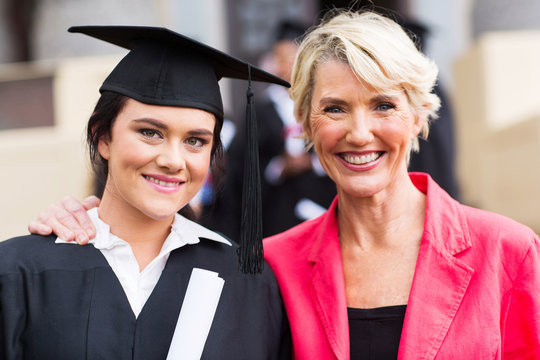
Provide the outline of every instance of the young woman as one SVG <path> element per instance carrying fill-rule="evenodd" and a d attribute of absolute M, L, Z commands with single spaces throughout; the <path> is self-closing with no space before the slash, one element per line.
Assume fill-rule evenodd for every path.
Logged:
<path fill-rule="evenodd" d="M 217 81 L 224 75 L 283 84 L 287 83 L 216 50 L 163 28 L 137 27 L 79 27 L 70 29 L 131 49 L 99 88 L 102 94 L 88 123 L 87 138 L 92 161 L 106 182 L 100 206 L 87 212 L 97 231 L 89 246 L 76 246 L 53 236 L 46 237 L 31 235 L 4 241 L 0 247 L 0 359 L 164 359 L 168 356 L 185 359 L 276 359 L 289 357 L 287 323 L 275 278 L 268 267 L 260 276 L 239 272 L 236 244 L 176 213 L 188 205 L 201 186 L 212 161 L 220 151 L 220 131 L 224 115 Z"/>

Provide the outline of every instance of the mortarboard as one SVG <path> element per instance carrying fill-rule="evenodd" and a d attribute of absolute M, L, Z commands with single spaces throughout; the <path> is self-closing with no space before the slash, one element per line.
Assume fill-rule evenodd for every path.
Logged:
<path fill-rule="evenodd" d="M 247 143 L 248 147 L 244 161 L 244 179 L 242 201 L 242 218 L 239 254 L 240 265 L 244 273 L 257 273 L 262 271 L 263 261 L 260 185 L 256 121 L 253 106 L 253 93 L 251 89 L 251 80 L 274 83 L 289 87 L 289 83 L 250 64 L 188 37 L 161 27 L 133 26 L 75 26 L 67 30 L 73 33 L 81 33 L 129 49 L 129 53 L 120 61 L 101 86 L 99 91 L 113 91 L 147 104 L 197 108 L 213 113 L 218 119 L 223 120 L 223 106 L 218 81 L 224 77 L 248 80 L 246 120 Z"/>

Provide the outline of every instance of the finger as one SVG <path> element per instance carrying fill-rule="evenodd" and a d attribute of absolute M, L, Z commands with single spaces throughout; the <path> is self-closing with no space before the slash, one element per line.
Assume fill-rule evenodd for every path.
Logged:
<path fill-rule="evenodd" d="M 81 203 L 77 200 L 70 197 L 66 197 L 62 202 L 64 209 L 72 215 L 75 219 L 77 223 L 77 227 L 71 229 L 71 219 L 67 218 L 68 223 L 61 222 L 67 226 L 76 233 L 77 238 L 77 242 L 84 241 L 85 244 L 88 240 L 87 238 L 91 238 L 95 237 L 95 228 L 87 213 L 87 210 L 94 207 L 86 207 L 84 203 L 85 202 Z M 82 236 L 78 229 L 82 229 L 80 231 L 84 231 L 86 236 Z M 84 200 L 90 199 L 90 202 L 96 202 L 90 197 Z M 99 199 L 95 198 L 97 202 L 99 205 Z"/>
<path fill-rule="evenodd" d="M 58 219 L 54 217 L 50 217 L 48 220 L 48 224 L 52 229 L 54 233 L 55 234 L 61 239 L 65 241 L 75 241 L 76 237 L 75 233 L 61 223 Z"/>
<path fill-rule="evenodd" d="M 75 239 L 79 244 L 85 244 L 88 242 L 89 236 L 88 232 L 95 235 L 95 230 L 84 208 L 78 200 L 70 197 L 63 199 L 59 206 L 52 206 L 53 210 L 52 215 L 63 227 L 74 233 Z"/>
<path fill-rule="evenodd" d="M 31 221 L 28 226 L 28 231 L 32 234 L 38 234 L 44 236 L 50 235 L 52 233 L 52 229 L 49 225 L 42 224 L 37 221 Z"/>
<path fill-rule="evenodd" d="M 100 199 L 97 197 L 93 195 L 91 195 L 84 199 L 82 203 L 83 207 L 87 210 L 89 210 L 93 208 L 98 207 L 100 203 Z"/>

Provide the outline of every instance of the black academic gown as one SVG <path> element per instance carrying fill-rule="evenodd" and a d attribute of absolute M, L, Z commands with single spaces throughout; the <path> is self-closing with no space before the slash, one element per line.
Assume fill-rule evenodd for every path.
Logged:
<path fill-rule="evenodd" d="M 54 244 L 55 237 L 31 235 L 0 242 L 0 360 L 25 359 L 48 359 L 61 360 L 100 359 L 115 360 L 132 359 L 149 360 L 166 358 L 191 273 L 194 267 L 215 271 L 226 281 L 201 359 L 286 359 L 290 357 L 290 343 L 287 323 L 274 276 L 268 265 L 261 276 L 246 275 L 239 272 L 235 247 L 204 239 L 198 244 L 185 246 L 172 251 L 161 277 L 137 319 L 133 313 L 121 285 L 101 252 L 92 246 L 78 246 L 71 244 Z"/>

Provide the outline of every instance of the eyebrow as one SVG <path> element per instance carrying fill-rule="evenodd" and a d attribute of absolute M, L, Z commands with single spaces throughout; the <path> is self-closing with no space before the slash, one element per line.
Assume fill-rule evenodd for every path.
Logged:
<path fill-rule="evenodd" d="M 348 102 L 344 100 L 339 98 L 329 97 L 324 97 L 319 100 L 319 104 L 324 104 L 329 103 L 339 105 L 346 105 Z M 387 101 L 396 102 L 398 98 L 396 97 L 398 96 L 384 95 L 377 95 L 370 99 L 370 102 L 375 103 L 383 101 Z"/>
<path fill-rule="evenodd" d="M 187 132 L 191 135 L 192 135 L 205 136 L 203 135 L 213 136 L 213 132 L 206 129 L 194 129 Z"/>
<path fill-rule="evenodd" d="M 163 130 L 167 130 L 168 126 L 164 123 L 158 120 L 150 118 L 140 118 L 142 119 L 137 119 L 133 120 L 133 122 L 138 123 L 146 123 L 156 127 Z M 199 129 L 193 129 L 188 131 L 188 134 L 193 135 L 203 136 L 206 135 L 213 136 L 213 131 L 208 130 L 208 129 L 201 128 Z"/>
<path fill-rule="evenodd" d="M 397 96 L 385 95 L 378 95 L 371 99 L 371 102 L 375 103 L 377 102 L 386 101 L 395 102 L 398 100 Z"/>
<path fill-rule="evenodd" d="M 339 105 L 346 105 L 347 103 L 347 101 L 345 101 L 339 98 L 329 97 L 324 97 L 319 100 L 319 104 L 324 104 L 329 103 Z"/>
<path fill-rule="evenodd" d="M 160 129 L 167 130 L 168 128 L 168 126 L 164 123 L 160 121 L 154 119 L 148 118 L 142 118 L 140 119 L 134 119 L 133 122 L 138 123 L 147 123 Z"/>

